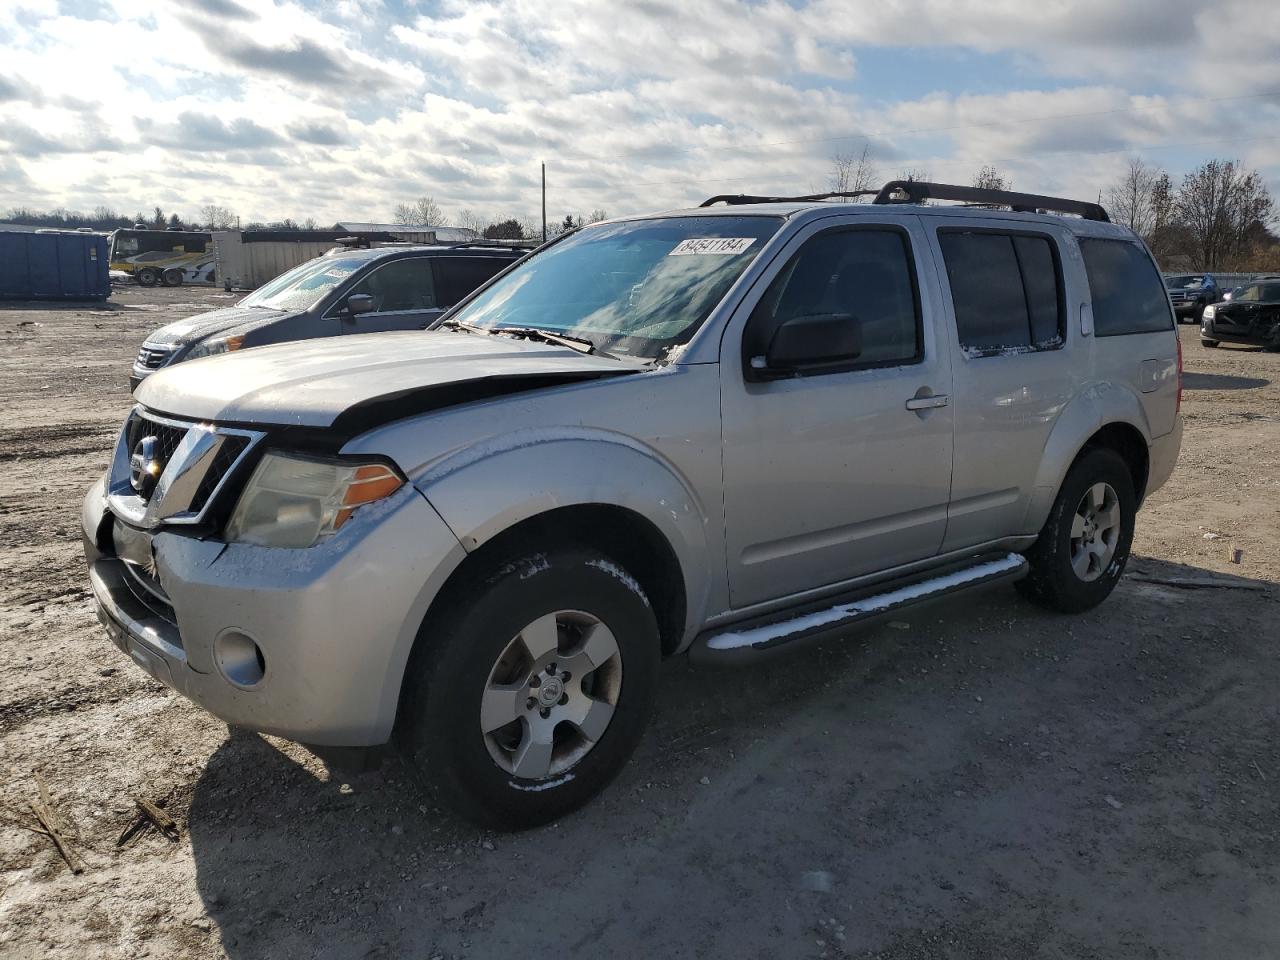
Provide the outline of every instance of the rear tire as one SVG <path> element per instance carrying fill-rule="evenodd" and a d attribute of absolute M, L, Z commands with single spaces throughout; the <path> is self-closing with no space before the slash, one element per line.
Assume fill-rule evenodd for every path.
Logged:
<path fill-rule="evenodd" d="M 1026 553 L 1032 572 L 1017 584 L 1019 591 L 1034 603 L 1058 612 L 1077 613 L 1093 608 L 1107 598 L 1122 575 L 1131 548 L 1137 503 L 1129 467 L 1119 454 L 1108 448 L 1095 448 L 1084 452 L 1070 468 L 1035 544 Z"/>
<path fill-rule="evenodd" d="M 152 268 L 144 268 L 137 271 L 136 278 L 139 285 L 147 287 L 155 286 L 159 279 L 157 271 Z"/>
<path fill-rule="evenodd" d="M 1219 347 L 1219 341 L 1201 338 L 1201 344 L 1203 347 L 1212 349 Z"/>
<path fill-rule="evenodd" d="M 398 732 L 406 759 L 426 790 L 463 817 L 496 830 L 524 829 L 560 818 L 595 797 L 622 768 L 639 742 L 652 706 L 661 655 L 657 620 L 641 587 L 618 563 L 588 547 L 564 546 L 499 557 L 467 579 L 467 586 L 445 600 L 443 608 L 424 622 L 405 681 L 406 694 Z"/>
<path fill-rule="evenodd" d="M 164 271 L 163 276 L 163 281 L 165 286 L 179 286 L 183 283 L 184 275 L 183 271 L 177 268 L 171 268 Z"/>

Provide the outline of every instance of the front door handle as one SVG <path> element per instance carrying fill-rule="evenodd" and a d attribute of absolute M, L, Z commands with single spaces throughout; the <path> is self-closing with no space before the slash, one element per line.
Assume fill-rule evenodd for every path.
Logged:
<path fill-rule="evenodd" d="M 907 410 L 915 411 L 938 408 L 947 406 L 950 398 L 946 395 L 934 395 L 923 397 L 914 397 L 906 401 L 905 405 Z"/>

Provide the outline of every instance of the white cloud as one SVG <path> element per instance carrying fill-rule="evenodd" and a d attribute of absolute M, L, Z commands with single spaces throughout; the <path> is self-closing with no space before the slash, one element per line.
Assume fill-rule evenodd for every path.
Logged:
<path fill-rule="evenodd" d="M 21 0 L 0 17 L 0 52 L 0 205 L 112 205 L 126 211 L 159 203 L 182 213 L 214 201 L 250 218 L 380 219 L 399 201 L 430 192 L 444 207 L 529 217 L 538 207 L 538 164 L 548 161 L 550 216 L 600 207 L 622 213 L 691 202 L 711 193 L 822 189 L 832 152 L 871 142 L 886 177 L 909 166 L 962 182 L 987 161 L 1003 166 L 1025 189 L 1092 194 L 1118 171 L 1129 151 L 1148 150 L 1158 163 L 1168 144 L 1211 139 L 1196 156 L 1248 154 L 1265 171 L 1276 171 L 1277 145 L 1245 141 L 1275 127 L 1278 99 L 1199 101 L 1280 90 L 1280 25 L 1259 3 L 1197 0 L 1015 0 L 881 0 L 872 11 L 855 12 L 842 1 L 650 0 L 625 6 L 581 0 L 449 0 L 401 23 L 383 0 L 344 0 L 310 8 L 292 0 L 216 0 L 150 5 L 114 0 L 107 20 L 61 16 L 55 0 Z M 1002 90 L 968 78 L 938 56 L 933 94 L 893 97 L 894 79 L 866 75 L 867 50 L 900 48 L 917 70 L 929 51 L 971 50 L 1017 62 Z M 1258 56 L 1238 52 L 1241 35 Z"/>

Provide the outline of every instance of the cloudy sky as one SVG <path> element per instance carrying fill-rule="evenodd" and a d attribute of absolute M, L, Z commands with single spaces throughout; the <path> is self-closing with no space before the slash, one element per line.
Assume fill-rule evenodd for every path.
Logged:
<path fill-rule="evenodd" d="M 548 217 L 603 208 L 613 215 L 684 205 L 721 192 L 805 192 L 826 187 L 833 153 L 869 149 L 885 179 L 910 168 L 938 180 L 967 183 L 982 164 L 995 164 L 1021 189 L 1094 198 L 1135 152 L 1177 174 L 1212 156 L 1237 157 L 1262 171 L 1280 194 L 1280 20 L 1272 3 L 1249 0 L 875 0 L 758 0 L 333 0 L 318 4 L 270 0 L 5 0 L 0 5 L 0 212 L 14 206 L 164 210 L 190 216 L 212 202 L 252 219 L 376 220 L 389 218 L 396 203 L 429 193 L 454 217 L 463 209 L 533 219 L 539 210 L 539 162 L 548 163 Z"/>

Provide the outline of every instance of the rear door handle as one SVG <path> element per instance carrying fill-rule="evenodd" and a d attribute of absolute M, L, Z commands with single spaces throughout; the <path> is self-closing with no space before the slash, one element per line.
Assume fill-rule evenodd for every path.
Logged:
<path fill-rule="evenodd" d="M 946 395 L 936 395 L 925 397 L 914 397 L 906 401 L 905 405 L 907 410 L 916 411 L 944 407 L 949 404 L 949 397 Z"/>

